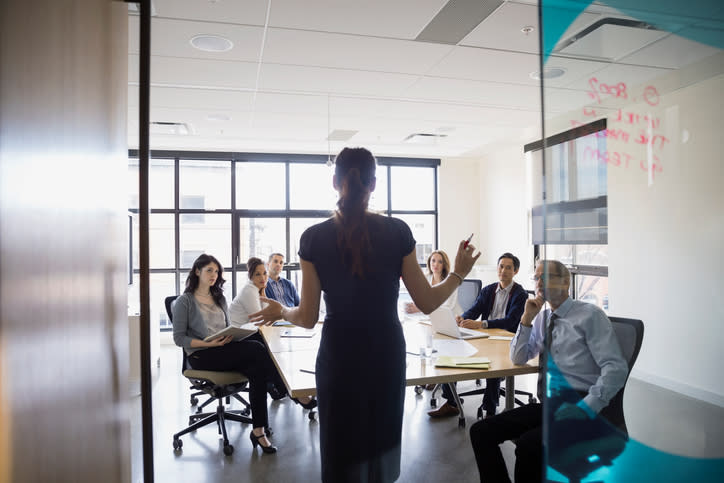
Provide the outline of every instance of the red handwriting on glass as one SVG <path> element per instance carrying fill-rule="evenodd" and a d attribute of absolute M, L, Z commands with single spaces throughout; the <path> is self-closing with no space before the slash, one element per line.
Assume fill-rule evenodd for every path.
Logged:
<path fill-rule="evenodd" d="M 628 168 L 632 158 L 631 154 L 607 150 L 601 150 L 587 146 L 584 150 L 584 159 L 592 159 L 617 167 L 621 167 Z M 663 172 L 660 160 L 657 155 L 653 155 L 653 161 L 651 164 L 651 168 L 652 178 L 655 178 L 655 174 Z M 640 160 L 639 165 L 640 169 L 645 172 L 649 172 L 649 165 L 647 160 Z"/>
<path fill-rule="evenodd" d="M 601 95 L 609 96 L 614 98 L 623 99 L 628 99 L 627 86 L 623 81 L 616 84 L 609 84 L 600 82 L 597 78 L 593 77 L 589 79 L 590 90 L 587 92 L 589 97 L 599 103 L 601 103 Z M 649 85 L 643 89 L 643 100 L 651 106 L 655 106 L 659 104 L 660 100 L 659 94 L 655 86 Z M 635 97 L 633 100 L 636 101 Z"/>
<path fill-rule="evenodd" d="M 616 166 L 624 165 L 624 167 L 628 168 L 631 157 L 629 154 L 616 152 L 617 151 L 601 150 L 587 146 L 584 150 L 584 158 L 593 159 Z"/>
<path fill-rule="evenodd" d="M 641 130 L 640 129 L 638 138 L 635 138 L 635 142 L 639 144 L 651 144 L 654 148 L 658 146 L 659 148 L 664 149 L 665 144 L 669 142 L 668 138 L 662 135 L 657 134 L 650 137 L 648 135 L 645 131 Z"/>
<path fill-rule="evenodd" d="M 647 86 L 644 90 L 643 95 L 644 99 L 649 105 L 654 106 L 658 105 L 660 100 L 659 95 L 657 89 L 653 86 Z"/>
<path fill-rule="evenodd" d="M 644 115 L 634 112 L 618 109 L 616 115 L 611 117 L 612 122 L 621 122 L 627 124 L 634 124 L 643 123 L 648 126 L 650 124 L 652 129 L 658 129 L 660 125 L 660 119 L 656 117 L 651 117 L 646 114 Z"/>
<path fill-rule="evenodd" d="M 663 169 L 659 161 L 659 158 L 655 155 L 653 155 L 653 161 L 651 164 L 651 178 L 655 180 L 656 173 L 662 173 Z M 640 160 L 640 166 L 641 170 L 647 172 L 649 171 L 649 166 L 647 160 Z"/>
<path fill-rule="evenodd" d="M 594 77 L 589 79 L 589 85 L 592 89 L 588 92 L 588 96 L 600 103 L 601 101 L 601 94 L 608 95 L 617 98 L 628 99 L 628 95 L 626 89 L 626 84 L 622 82 L 614 85 L 612 84 L 600 83 L 597 78 Z"/>

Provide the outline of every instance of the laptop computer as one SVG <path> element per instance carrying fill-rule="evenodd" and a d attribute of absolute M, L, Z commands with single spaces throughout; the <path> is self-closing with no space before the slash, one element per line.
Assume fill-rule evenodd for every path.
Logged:
<path fill-rule="evenodd" d="M 464 328 L 458 326 L 452 311 L 446 307 L 440 307 L 429 314 L 432 327 L 435 332 L 455 338 L 464 340 L 478 338 L 487 338 L 489 334 L 475 330 Z"/>

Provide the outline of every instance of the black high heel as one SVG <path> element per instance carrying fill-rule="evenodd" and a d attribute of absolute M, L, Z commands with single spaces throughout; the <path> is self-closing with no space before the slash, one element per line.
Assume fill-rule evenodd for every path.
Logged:
<path fill-rule="evenodd" d="M 269 454 L 277 452 L 277 447 L 270 444 L 269 446 L 265 446 L 258 440 L 266 435 L 264 434 L 258 436 L 254 435 L 253 430 L 250 433 L 250 438 L 253 448 L 260 446 L 264 453 L 269 453 Z"/>
<path fill-rule="evenodd" d="M 316 408 L 318 404 L 316 399 L 312 398 L 308 403 L 304 403 L 300 402 L 297 398 L 290 398 L 296 403 L 300 405 L 305 409 L 311 410 L 312 409 Z"/>

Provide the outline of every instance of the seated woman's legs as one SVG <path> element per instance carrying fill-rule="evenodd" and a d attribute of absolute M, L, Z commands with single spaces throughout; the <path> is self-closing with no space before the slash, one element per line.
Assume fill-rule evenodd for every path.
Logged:
<path fill-rule="evenodd" d="M 232 342 L 223 346 L 197 351 L 187 358 L 194 369 L 218 371 L 237 371 L 245 375 L 249 381 L 249 399 L 252 415 L 253 434 L 258 437 L 258 443 L 265 447 L 272 447 L 264 435 L 264 429 L 268 424 L 267 400 L 266 399 L 267 383 L 276 371 L 264 344 L 255 340 L 245 340 L 236 342 Z"/>

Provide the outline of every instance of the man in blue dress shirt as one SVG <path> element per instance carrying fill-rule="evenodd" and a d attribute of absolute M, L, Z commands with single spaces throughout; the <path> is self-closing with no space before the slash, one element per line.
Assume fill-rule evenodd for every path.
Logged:
<path fill-rule="evenodd" d="M 272 253 L 268 259 L 267 270 L 269 278 L 265 291 L 266 297 L 277 301 L 287 307 L 295 307 L 299 305 L 299 297 L 295 286 L 288 280 L 280 276 L 284 266 L 284 256 L 280 253 Z"/>
<path fill-rule="evenodd" d="M 537 356 L 550 357 L 547 372 L 540 371 L 538 393 L 542 401 L 546 375 L 549 381 L 547 405 L 551 423 L 546 443 L 549 452 L 578 440 L 587 439 L 611 428 L 604 418 L 614 425 L 618 424 L 607 411 L 609 402 L 624 385 L 628 372 L 628 366 L 622 354 L 611 323 L 602 310 L 591 304 L 569 299 L 570 271 L 559 261 L 541 261 L 535 269 L 536 297 L 527 301 L 516 335 L 511 342 L 510 355 L 514 364 L 523 364 Z M 542 481 L 543 455 L 542 437 L 543 411 L 541 404 L 535 403 L 516 408 L 477 422 L 470 429 L 471 441 L 482 481 L 509 482 L 508 473 L 499 445 L 506 440 L 516 440 L 515 481 Z M 542 310 L 546 301 L 550 304 L 550 309 Z"/>

